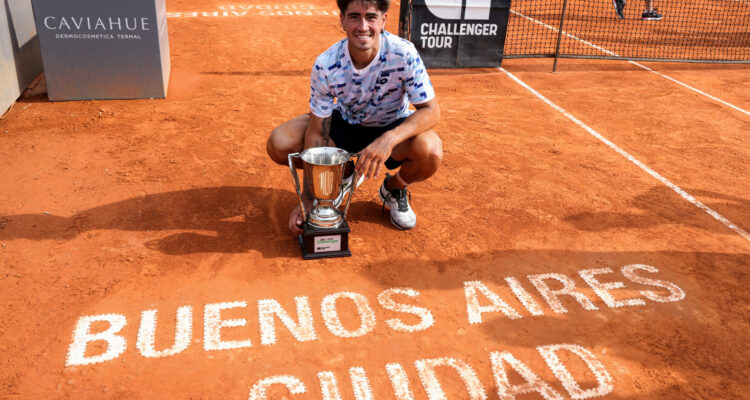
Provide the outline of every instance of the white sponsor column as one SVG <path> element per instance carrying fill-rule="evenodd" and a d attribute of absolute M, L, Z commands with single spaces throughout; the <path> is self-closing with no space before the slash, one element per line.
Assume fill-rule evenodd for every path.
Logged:
<path fill-rule="evenodd" d="M 0 115 L 4 114 L 7 110 L 18 98 L 31 81 L 42 72 L 42 64 L 38 40 L 30 1 L 2 1 L 0 5 Z M 6 12 L 6 5 L 10 12 Z"/>

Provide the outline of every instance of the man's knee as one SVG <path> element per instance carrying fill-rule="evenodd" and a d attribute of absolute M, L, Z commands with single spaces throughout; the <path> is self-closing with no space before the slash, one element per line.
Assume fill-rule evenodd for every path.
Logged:
<path fill-rule="evenodd" d="M 287 155 L 299 151 L 299 145 L 291 140 L 285 135 L 283 130 L 278 127 L 272 131 L 267 140 L 267 152 L 270 158 L 275 162 L 282 165 L 288 165 Z"/>
<path fill-rule="evenodd" d="M 288 121 L 279 126 L 272 131 L 267 140 L 267 152 L 270 158 L 278 164 L 287 165 L 288 161 L 287 158 L 288 154 L 303 151 L 304 133 L 310 119 L 310 114 L 303 114 Z"/>
<path fill-rule="evenodd" d="M 279 148 L 279 138 L 278 127 L 272 131 L 267 140 L 266 146 L 267 152 L 270 158 L 275 162 L 279 164 L 285 163 L 280 159 Z"/>
<path fill-rule="evenodd" d="M 443 157 L 442 139 L 433 131 L 431 130 L 417 136 L 415 146 L 416 153 L 417 157 L 433 164 L 437 167 L 441 164 Z"/>

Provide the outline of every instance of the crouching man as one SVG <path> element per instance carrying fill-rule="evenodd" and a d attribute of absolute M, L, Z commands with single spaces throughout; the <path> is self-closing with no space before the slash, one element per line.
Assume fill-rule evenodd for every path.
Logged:
<path fill-rule="evenodd" d="M 429 178 L 436 172 L 442 160 L 442 142 L 432 129 L 439 121 L 440 109 L 430 80 L 423 63 L 412 43 L 384 31 L 390 0 L 337 0 L 341 24 L 346 36 L 323 53 L 316 59 L 311 75 L 310 113 L 293 118 L 273 130 L 267 142 L 268 155 L 277 163 L 287 166 L 289 154 L 313 147 L 328 146 L 341 148 L 351 153 L 360 153 L 356 171 L 365 179 L 378 177 L 383 166 L 392 171 L 398 169 L 395 174 L 387 173 L 379 190 L 379 197 L 389 209 L 391 222 L 399 229 L 410 229 L 416 226 L 416 215 L 410 204 L 410 194 L 406 186 Z M 295 234 L 302 233 L 302 212 L 299 205 L 290 213 L 289 228 Z M 354 184 L 350 176 L 343 181 L 348 185 L 343 191 L 349 192 Z M 417 111 L 410 110 L 410 103 Z"/>

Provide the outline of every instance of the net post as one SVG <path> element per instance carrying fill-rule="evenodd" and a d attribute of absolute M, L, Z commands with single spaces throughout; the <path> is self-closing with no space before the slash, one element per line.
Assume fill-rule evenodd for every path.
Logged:
<path fill-rule="evenodd" d="M 553 73 L 557 72 L 556 71 L 558 61 L 562 35 L 563 33 L 564 22 L 567 5 L 568 0 L 564 0 L 563 3 L 561 15 L 559 24 L 558 35 L 555 53 L 553 67 Z"/>
<path fill-rule="evenodd" d="M 401 0 L 400 5 L 399 21 L 398 30 L 398 36 L 407 40 L 409 40 L 409 33 L 411 12 L 411 0 Z"/>

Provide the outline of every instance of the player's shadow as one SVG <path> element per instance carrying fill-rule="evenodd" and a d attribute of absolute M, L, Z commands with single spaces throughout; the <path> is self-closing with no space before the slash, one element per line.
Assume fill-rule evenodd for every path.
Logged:
<path fill-rule="evenodd" d="M 172 255 L 202 252 L 215 252 L 238 253 L 254 249 L 269 257 L 289 256 L 299 251 L 286 229 L 286 216 L 289 210 L 294 207 L 294 196 L 288 191 L 258 187 L 233 187 L 225 186 L 193 189 L 154 194 L 129 199 L 85 210 L 67 217 L 44 214 L 24 214 L 0 216 L 0 240 L 15 239 L 46 240 L 50 239 L 69 240 L 86 233 L 97 230 L 116 230 L 150 232 L 157 236 L 159 231 L 171 231 L 168 235 L 144 243 L 148 248 Z"/>
<path fill-rule="evenodd" d="M 669 370 L 661 376 L 671 384 L 647 393 L 647 388 L 637 388 L 642 397 L 608 395 L 607 399 L 660 398 L 688 398 L 684 392 L 713 390 L 718 384 L 695 385 L 674 377 L 708 377 L 707 382 L 719 382 L 723 385 L 743 380 L 746 369 L 743 357 L 737 353 L 744 345 L 741 338 L 747 328 L 745 306 L 748 301 L 746 266 L 750 263 L 750 254 L 703 251 L 596 251 L 527 249 L 509 249 L 466 253 L 461 256 L 438 260 L 421 256 L 383 260 L 359 271 L 379 287 L 386 288 L 411 288 L 420 292 L 419 298 L 400 297 L 404 302 L 431 309 L 435 318 L 433 335 L 439 332 L 442 342 L 469 343 L 472 335 L 480 335 L 493 344 L 489 350 L 517 349 L 564 342 L 607 350 L 596 352 L 608 364 L 616 360 L 627 360 L 628 364 L 641 365 L 658 362 Z M 555 312 L 533 284 L 530 275 L 555 274 L 567 276 L 598 310 L 585 310 L 571 295 L 555 296 L 567 312 Z M 492 303 L 486 294 L 477 295 L 483 308 L 481 323 L 471 324 L 467 319 L 464 291 L 465 282 L 481 282 L 522 317 L 513 319 L 489 307 Z M 634 298 L 643 300 L 643 304 L 609 308 L 584 281 L 578 272 L 586 269 L 609 269 L 596 276 L 599 282 L 622 282 L 624 287 L 608 292 L 618 300 Z M 646 265 L 656 268 L 657 272 L 638 271 L 637 275 L 672 283 L 684 291 L 685 297 L 675 301 L 656 301 L 648 299 L 640 291 L 649 290 L 663 297 L 671 294 L 666 288 L 629 280 L 622 272 L 624 266 L 635 264 Z M 532 315 L 512 292 L 507 278 L 514 278 L 532 301 L 540 307 L 543 315 Z M 561 290 L 564 284 L 553 279 L 544 279 L 550 290 Z M 591 375 L 580 376 L 584 387 L 591 388 L 596 382 Z M 452 309 L 461 310 L 451 316 L 446 314 Z M 743 388 L 736 386 L 728 389 L 737 392 Z M 724 398 L 738 398 L 728 394 Z"/>
<path fill-rule="evenodd" d="M 570 215 L 564 219 L 581 230 L 599 232 L 619 228 L 627 228 L 636 229 L 669 224 L 689 226 L 718 233 L 733 234 L 728 228 L 695 205 L 681 198 L 672 190 L 663 186 L 655 186 L 646 192 L 638 195 L 631 199 L 627 204 L 641 211 L 632 213 L 621 213 L 605 211 L 585 212 Z M 720 214 L 730 221 L 747 230 L 750 223 L 750 199 L 747 199 L 706 190 L 694 189 L 688 189 L 687 192 L 694 196 L 706 206 Z"/>
<path fill-rule="evenodd" d="M 384 209 L 382 202 L 378 199 L 374 199 L 370 200 L 366 199 L 357 200 L 357 194 L 352 201 L 347 216 L 347 220 L 350 221 L 350 225 L 362 222 L 372 223 L 381 225 L 391 229 L 395 229 L 389 219 L 389 212 L 387 208 Z M 360 196 L 364 197 L 361 193 Z"/>

